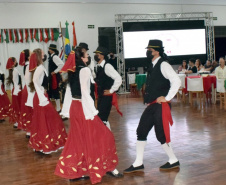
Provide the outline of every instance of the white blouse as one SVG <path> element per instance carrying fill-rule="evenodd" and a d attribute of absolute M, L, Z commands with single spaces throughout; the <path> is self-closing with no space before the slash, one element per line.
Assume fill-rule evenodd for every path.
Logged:
<path fill-rule="evenodd" d="M 19 80 L 19 76 L 20 74 L 17 68 L 15 67 L 13 70 L 13 76 L 14 90 L 13 95 L 19 96 L 18 95 L 18 94 L 21 90 L 19 84 L 18 86 Z"/>
<path fill-rule="evenodd" d="M 85 67 L 80 70 L 79 79 L 80 77 L 81 91 L 81 101 L 84 114 L 86 120 L 93 120 L 96 115 L 98 114 L 98 110 L 95 108 L 94 101 L 90 95 L 90 83 L 95 83 L 92 76 L 91 71 L 88 67 Z M 72 96 L 71 89 L 69 85 L 67 85 L 65 96 L 64 103 L 61 115 L 66 116 L 64 117 L 69 117 L 69 113 L 72 100 L 79 101 L 79 99 L 76 99 L 72 98 Z"/>
<path fill-rule="evenodd" d="M 43 64 L 39 65 L 36 69 L 34 73 L 33 80 L 33 81 L 35 88 L 36 91 L 39 99 L 39 105 L 41 106 L 45 106 L 49 104 L 48 98 L 45 95 L 45 90 L 43 86 L 42 85 L 45 74 L 48 76 L 47 72 L 44 66 L 42 65 Z"/>
<path fill-rule="evenodd" d="M 0 79 L 0 95 L 4 95 L 4 94 L 1 87 L 3 83 Z M 0 74 L 4 74 L 2 70 L 0 68 Z"/>
<path fill-rule="evenodd" d="M 26 62 L 25 65 L 27 65 L 25 70 L 25 74 L 24 78 L 26 87 L 27 87 L 28 95 L 27 102 L 25 104 L 26 106 L 33 107 L 33 98 L 35 94 L 35 92 L 31 92 L 30 89 L 29 85 L 31 81 L 31 78 L 32 74 L 29 70 L 29 62 Z"/>
<path fill-rule="evenodd" d="M 94 101 L 90 95 L 90 85 L 91 81 L 93 83 L 94 81 L 92 76 L 91 71 L 88 67 L 85 67 L 80 70 L 79 79 L 80 77 L 81 93 L 81 98 L 83 110 L 85 117 L 86 120 L 90 120 L 89 119 L 93 120 L 96 115 L 98 114 L 98 110 L 95 108 Z"/>

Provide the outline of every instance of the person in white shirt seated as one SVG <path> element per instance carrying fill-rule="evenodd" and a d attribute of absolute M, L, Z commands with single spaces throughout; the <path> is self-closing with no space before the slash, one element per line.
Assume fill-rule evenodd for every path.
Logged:
<path fill-rule="evenodd" d="M 215 70 L 215 74 L 218 79 L 226 79 L 226 73 L 225 60 L 222 56 L 219 60 L 219 65 Z"/>

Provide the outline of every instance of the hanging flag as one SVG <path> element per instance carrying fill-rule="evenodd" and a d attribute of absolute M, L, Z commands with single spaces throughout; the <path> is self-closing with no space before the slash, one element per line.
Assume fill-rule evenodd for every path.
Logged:
<path fill-rule="evenodd" d="M 15 42 L 14 37 L 13 30 L 11 29 L 9 29 L 9 35 L 10 41 L 14 43 Z"/>
<path fill-rule="evenodd" d="M 40 29 L 40 42 L 44 41 L 44 38 L 43 40 L 44 36 L 43 29 Z"/>
<path fill-rule="evenodd" d="M 59 55 L 59 56 L 61 59 L 62 61 L 64 58 L 64 48 L 63 39 L 61 27 L 61 23 L 60 22 L 59 34 L 58 41 L 60 50 Z"/>
<path fill-rule="evenodd" d="M 67 60 L 67 58 L 70 53 L 71 49 L 70 45 L 69 34 L 68 25 L 69 25 L 67 21 L 66 21 L 65 25 L 66 25 L 65 40 L 65 60 Z"/>
<path fill-rule="evenodd" d="M 74 21 L 72 22 L 73 28 L 73 44 L 72 49 L 74 49 L 77 45 L 77 40 L 75 30 L 75 26 Z"/>
<path fill-rule="evenodd" d="M 30 38 L 33 43 L 34 40 L 33 33 L 33 29 L 30 29 Z"/>
<path fill-rule="evenodd" d="M 39 38 L 38 29 L 35 29 L 34 33 L 34 37 L 37 42 L 39 42 Z"/>
<path fill-rule="evenodd" d="M 51 40 L 54 41 L 54 32 L 52 27 L 51 30 Z"/>
<path fill-rule="evenodd" d="M 1 29 L 0 38 L 0 43 L 3 43 L 3 39 L 4 41 L 3 36 L 3 29 Z"/>
<path fill-rule="evenodd" d="M 23 33 L 23 29 L 19 29 L 20 35 L 20 42 L 23 43 L 24 37 Z"/>
<path fill-rule="evenodd" d="M 25 29 L 25 41 L 28 42 L 29 36 L 29 34 L 28 29 Z"/>
<path fill-rule="evenodd" d="M 54 41 L 57 41 L 59 37 L 59 32 L 58 28 L 53 28 L 54 36 Z"/>
<path fill-rule="evenodd" d="M 5 34 L 5 39 L 6 43 L 9 43 L 9 34 L 7 29 L 4 30 Z"/>
<path fill-rule="evenodd" d="M 15 42 L 18 43 L 19 41 L 19 37 L 18 30 L 16 29 L 14 29 L 15 38 Z"/>
<path fill-rule="evenodd" d="M 51 38 L 50 37 L 49 29 L 47 27 L 45 30 L 46 38 L 44 40 L 46 44 Z"/>

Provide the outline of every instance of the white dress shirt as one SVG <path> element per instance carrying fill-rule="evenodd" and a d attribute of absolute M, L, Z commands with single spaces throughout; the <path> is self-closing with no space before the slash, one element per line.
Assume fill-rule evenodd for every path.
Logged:
<path fill-rule="evenodd" d="M 4 95 L 4 94 L 1 87 L 2 87 L 3 83 L 0 79 L 0 95 Z M 0 74 L 4 74 L 2 70 L 0 68 Z"/>
<path fill-rule="evenodd" d="M 91 62 L 89 66 L 88 66 L 91 70 L 91 71 L 93 78 L 96 78 L 96 75 L 94 70 L 95 64 L 94 60 L 91 59 Z"/>
<path fill-rule="evenodd" d="M 168 102 L 169 101 L 175 96 L 179 89 L 181 85 L 181 81 L 177 74 L 174 70 L 170 64 L 164 61 L 164 62 L 161 63 L 160 69 L 161 71 L 163 76 L 170 81 L 170 88 L 168 93 L 165 98 Z M 157 63 L 161 57 L 156 58 L 152 63 L 153 65 L 153 68 Z"/>
<path fill-rule="evenodd" d="M 29 85 L 31 81 L 32 74 L 29 70 L 29 63 L 28 60 L 25 64 L 26 66 L 24 78 L 26 87 L 28 92 L 27 102 L 24 104 L 27 106 L 33 107 L 33 98 L 35 94 L 35 92 L 31 92 Z"/>
<path fill-rule="evenodd" d="M 215 74 L 218 79 L 226 79 L 226 66 L 224 66 L 223 70 L 219 65 L 215 70 Z"/>
<path fill-rule="evenodd" d="M 21 90 L 19 84 L 18 85 L 19 81 L 19 76 L 20 74 L 16 66 L 13 70 L 13 78 L 14 90 L 13 95 L 19 96 L 18 95 L 18 94 Z"/>
<path fill-rule="evenodd" d="M 47 106 L 45 105 L 49 104 L 48 98 L 45 95 L 45 90 L 43 86 L 42 85 L 45 74 L 48 76 L 47 72 L 44 66 L 42 64 L 40 65 L 36 68 L 35 73 L 34 71 L 33 81 L 35 88 L 36 91 L 39 99 L 39 105 L 42 106 Z"/>
<path fill-rule="evenodd" d="M 110 90 L 110 93 L 113 93 L 118 90 L 120 86 L 122 83 L 122 79 L 118 72 L 117 72 L 111 64 L 106 64 L 105 67 L 105 72 L 107 76 L 111 77 L 114 81 L 114 82 Z M 103 67 L 104 67 L 104 65 L 106 61 L 104 60 L 99 64 L 97 65 Z"/>
<path fill-rule="evenodd" d="M 57 73 L 61 70 L 64 64 L 62 60 L 56 55 L 54 55 L 54 52 L 51 56 L 53 60 L 54 63 L 58 66 L 57 69 L 56 68 L 54 72 Z"/>

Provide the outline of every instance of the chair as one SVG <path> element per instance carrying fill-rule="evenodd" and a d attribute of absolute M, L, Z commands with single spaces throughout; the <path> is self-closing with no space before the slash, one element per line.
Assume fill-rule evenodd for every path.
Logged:
<path fill-rule="evenodd" d="M 185 92 L 184 94 L 183 90 L 185 87 L 185 81 L 186 75 L 184 74 L 178 74 L 178 78 L 179 77 L 181 81 L 181 85 L 178 91 L 177 95 L 177 99 L 178 101 L 181 97 L 181 93 L 182 95 L 182 101 L 185 102 Z"/>
<path fill-rule="evenodd" d="M 223 108 L 223 104 L 224 105 L 224 109 L 226 109 L 226 91 L 224 85 L 225 79 L 217 79 L 217 85 L 216 83 L 217 89 L 217 94 L 218 92 L 220 96 L 219 100 L 220 98 L 220 109 L 221 109 Z"/>
<path fill-rule="evenodd" d="M 138 95 L 137 84 L 135 82 L 136 76 L 135 72 L 134 74 L 128 74 L 128 81 L 130 86 L 130 90 L 131 94 L 136 95 Z"/>
<path fill-rule="evenodd" d="M 197 94 L 200 100 L 200 107 L 201 105 L 201 104 L 203 98 L 203 103 L 205 102 L 204 99 L 204 90 L 203 83 L 203 79 L 202 77 L 200 78 L 187 78 L 187 89 L 189 92 L 189 99 L 192 106 L 193 104 L 193 95 L 195 92 L 196 96 Z"/>

